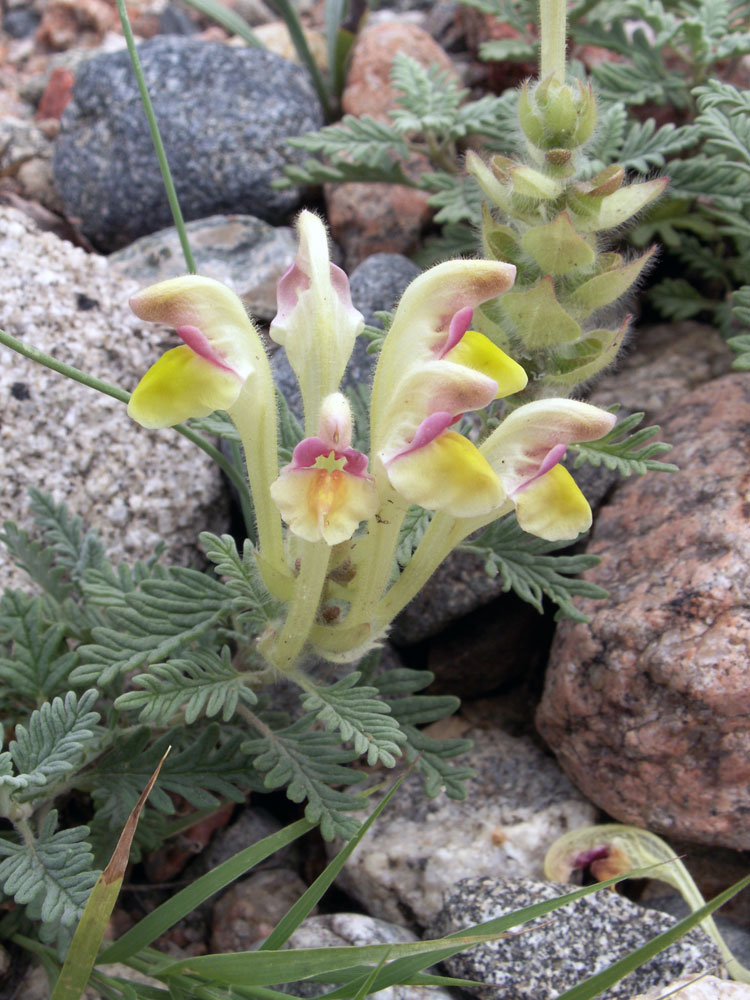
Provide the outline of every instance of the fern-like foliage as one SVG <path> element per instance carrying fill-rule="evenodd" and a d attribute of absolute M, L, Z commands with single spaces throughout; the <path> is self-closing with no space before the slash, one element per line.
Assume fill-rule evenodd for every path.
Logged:
<path fill-rule="evenodd" d="M 40 703 L 68 690 L 70 674 L 77 662 L 77 653 L 69 648 L 66 638 L 68 633 L 65 624 L 48 622 L 43 612 L 43 602 L 40 596 L 31 596 L 17 590 L 6 590 L 0 600 L 0 708 L 7 710 L 18 697 L 32 704 Z"/>
<path fill-rule="evenodd" d="M 545 596 L 559 606 L 555 619 L 569 618 L 574 621 L 585 622 L 589 620 L 573 603 L 573 597 L 604 598 L 607 594 L 602 588 L 574 576 L 599 563 L 598 557 L 584 554 L 564 556 L 550 554 L 572 543 L 568 542 L 551 543 L 527 534 L 518 525 L 512 514 L 492 524 L 482 531 L 477 538 L 461 547 L 484 558 L 486 572 L 491 576 L 501 575 L 504 591 L 512 590 L 542 613 L 542 601 Z"/>
<path fill-rule="evenodd" d="M 200 536 L 201 545 L 210 561 L 215 564 L 217 574 L 223 578 L 228 594 L 234 596 L 233 608 L 237 610 L 249 632 L 258 634 L 271 622 L 280 616 L 282 608 L 279 602 L 270 595 L 263 583 L 253 552 L 253 545 L 248 539 L 244 541 L 242 557 L 238 552 L 234 539 L 228 535 L 217 536 L 204 531 Z"/>
<path fill-rule="evenodd" d="M 643 475 L 650 471 L 655 472 L 677 472 L 677 466 L 657 460 L 655 456 L 661 455 L 671 450 L 671 444 L 652 440 L 659 434 L 660 428 L 656 425 L 635 430 L 643 419 L 644 413 L 634 413 L 618 422 L 607 435 L 595 441 L 572 445 L 571 450 L 577 453 L 572 467 L 579 468 L 586 462 L 597 467 L 601 465 L 626 477 L 633 475 Z"/>
<path fill-rule="evenodd" d="M 166 726 L 181 715 L 189 726 L 202 716 L 212 718 L 220 714 L 225 723 L 232 718 L 240 701 L 250 707 L 257 703 L 257 696 L 246 686 L 244 676 L 233 667 L 229 648 L 224 646 L 219 656 L 212 650 L 195 650 L 189 660 L 173 659 L 166 663 L 154 665 L 149 673 L 136 675 L 132 683 L 143 690 L 131 690 L 120 696 L 115 703 L 120 711 L 139 710 L 140 722 Z"/>
<path fill-rule="evenodd" d="M 359 686 L 360 674 L 356 671 L 332 685 L 308 687 L 302 698 L 303 709 L 312 714 L 325 730 L 339 733 L 343 741 L 352 743 L 355 750 L 360 756 L 366 755 L 368 765 L 372 766 L 380 762 L 391 768 L 395 765 L 397 756 L 401 756 L 401 746 L 406 742 L 406 738 L 385 702 L 377 698 L 378 691 L 376 687 Z"/>
<path fill-rule="evenodd" d="M 51 810 L 46 817 L 37 836 L 28 830 L 27 839 L 15 841 L 0 835 L 0 884 L 3 892 L 19 906 L 25 907 L 28 918 L 41 924 L 40 935 L 42 941 L 56 944 L 59 950 L 67 943 L 80 918 L 89 895 L 99 874 L 93 867 L 93 856 L 88 841 L 89 830 L 84 825 L 57 831 L 58 811 Z"/>
<path fill-rule="evenodd" d="M 466 753 L 471 747 L 471 741 L 464 739 L 436 740 L 426 735 L 418 726 L 426 725 L 453 714 L 458 708 L 459 700 L 451 696 L 417 694 L 434 680 L 432 673 L 405 668 L 398 668 L 375 675 L 373 682 L 381 696 L 387 700 L 393 717 L 397 719 L 405 737 L 404 756 L 410 763 L 416 761 L 416 767 L 423 777 L 425 794 L 429 797 L 434 797 L 443 791 L 451 798 L 462 801 L 466 796 L 465 782 L 475 775 L 474 769 L 457 763 L 453 759 Z"/>
<path fill-rule="evenodd" d="M 286 179 L 274 186 L 283 186 L 291 183 L 320 184 L 331 182 L 374 181 L 409 185 L 430 192 L 429 204 L 436 209 L 436 223 L 444 225 L 455 225 L 478 220 L 481 200 L 476 187 L 462 176 L 460 168 L 459 144 L 471 136 L 483 136 L 489 141 L 505 140 L 517 131 L 514 115 L 517 96 L 494 97 L 486 96 L 476 101 L 467 101 L 468 91 L 460 86 L 452 75 L 437 67 L 426 68 L 403 53 L 397 53 L 393 61 L 390 81 L 399 98 L 386 123 L 366 116 L 345 115 L 340 122 L 313 133 L 290 140 L 291 144 L 319 157 L 285 169 Z M 416 156 L 429 164 L 416 179 L 412 166 Z"/>
<path fill-rule="evenodd" d="M 412 554 L 419 544 L 426 531 L 431 519 L 431 513 L 416 505 L 412 505 L 407 512 L 400 531 L 399 542 L 396 552 L 396 558 L 400 566 L 404 566 L 410 561 Z"/>
<path fill-rule="evenodd" d="M 739 324 L 750 330 L 750 285 L 745 285 L 736 291 L 733 297 L 733 306 L 732 311 L 733 319 Z M 738 371 L 750 371 L 750 332 L 731 337 L 727 343 L 738 354 L 732 366 Z"/>
<path fill-rule="evenodd" d="M 27 724 L 18 724 L 15 728 L 15 739 L 10 742 L 8 750 L 0 754 L 0 799 L 7 800 L 9 796 L 19 802 L 47 797 L 64 778 L 83 763 L 88 752 L 100 744 L 101 732 L 97 726 L 99 714 L 91 709 L 97 697 L 97 690 L 89 690 L 79 698 L 74 692 L 45 703 L 32 714 Z M 7 805 L 3 811 L 7 816 Z"/>
<path fill-rule="evenodd" d="M 304 813 L 312 823 L 319 823 L 323 837 L 330 840 L 337 835 L 348 839 L 353 835 L 359 824 L 346 813 L 362 808 L 365 801 L 341 791 L 335 786 L 348 786 L 362 782 L 364 775 L 344 766 L 358 756 L 356 749 L 345 749 L 332 734 L 312 729 L 314 717 L 307 714 L 287 728 L 265 731 L 262 738 L 245 742 L 242 749 L 253 758 L 253 766 L 264 775 L 264 785 L 269 789 L 285 787 L 287 796 L 294 802 L 308 801 Z"/>
<path fill-rule="evenodd" d="M 120 674 L 163 660 L 196 641 L 230 617 L 235 605 L 235 599 L 221 583 L 196 570 L 180 567 L 163 568 L 155 566 L 152 575 L 142 581 L 138 589 L 122 593 L 123 606 L 109 606 L 109 624 L 93 629 L 93 643 L 80 648 L 81 662 L 72 673 L 74 682 L 107 684 Z"/>

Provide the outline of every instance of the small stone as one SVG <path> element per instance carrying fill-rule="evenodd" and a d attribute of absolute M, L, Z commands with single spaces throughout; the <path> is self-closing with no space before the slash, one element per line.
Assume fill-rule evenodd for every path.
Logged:
<path fill-rule="evenodd" d="M 457 879 L 501 872 L 542 878 L 544 854 L 557 837 L 570 830 L 596 821 L 597 811 L 579 796 L 558 768 L 529 738 L 515 738 L 498 729 L 467 728 L 460 735 L 474 741 L 471 751 L 456 760 L 458 765 L 476 769 L 477 776 L 467 781 L 467 798 L 461 802 L 442 793 L 432 800 L 425 797 L 422 776 L 415 773 L 406 778 L 398 792 L 345 865 L 339 883 L 376 917 L 402 923 L 408 920 L 425 927 L 441 909 L 444 894 L 452 889 Z"/>
<path fill-rule="evenodd" d="M 584 897 L 531 922 L 524 923 L 501 940 L 480 945 L 445 961 L 451 975 L 484 982 L 485 988 L 471 991 L 484 1000 L 552 1000 L 578 983 L 603 970 L 677 923 L 671 916 L 643 909 L 612 891 L 603 890 Z M 490 876 L 460 880 L 449 896 L 431 931 L 434 935 L 450 933 L 509 914 L 524 907 L 568 893 L 575 887 L 525 878 Z M 681 975 L 695 975 L 722 967 L 721 954 L 702 929 L 697 927 L 604 992 L 596 994 L 603 1000 L 627 1000 L 633 993 L 669 983 Z"/>
<path fill-rule="evenodd" d="M 633 478 L 621 485 L 599 515 L 588 551 L 603 558 L 585 577 L 610 592 L 603 601 L 581 600 L 580 606 L 590 622 L 559 624 L 536 723 L 568 775 L 581 790 L 616 820 L 689 841 L 741 849 L 750 849 L 750 829 L 742 818 L 750 808 L 748 752 L 750 745 L 750 683 L 747 666 L 750 649 L 750 614 L 747 603 L 750 556 L 750 383 L 746 375 L 733 373 L 682 396 L 678 405 L 660 417 L 662 438 L 675 446 L 668 457 L 681 471 Z"/>
<path fill-rule="evenodd" d="M 72 98 L 73 86 L 75 78 L 71 68 L 61 66 L 53 68 L 39 103 L 35 117 L 39 119 L 59 119 Z"/>
<path fill-rule="evenodd" d="M 294 260 L 297 249 L 296 235 L 291 227 L 274 227 L 254 216 L 234 215 L 219 215 L 187 223 L 186 230 L 199 273 L 223 282 L 239 296 L 254 319 L 268 322 L 276 313 L 276 287 L 279 279 Z M 146 285 L 184 274 L 186 267 L 177 230 L 172 227 L 141 238 L 108 258 L 114 271 Z"/>
<path fill-rule="evenodd" d="M 305 891 L 307 887 L 295 872 L 280 868 L 257 871 L 247 878 L 235 883 L 218 901 L 214 907 L 211 940 L 211 950 L 217 952 L 232 952 L 248 950 L 262 942 L 271 932 L 278 922 Z"/>

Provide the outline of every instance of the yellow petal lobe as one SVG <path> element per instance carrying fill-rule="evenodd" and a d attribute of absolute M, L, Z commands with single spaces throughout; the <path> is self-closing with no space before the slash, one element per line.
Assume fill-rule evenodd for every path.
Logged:
<path fill-rule="evenodd" d="M 406 500 L 430 510 L 442 510 L 456 517 L 471 517 L 488 513 L 503 502 L 505 494 L 500 481 L 488 463 L 472 443 L 455 431 L 445 431 L 428 444 L 396 458 L 388 464 L 387 469 L 391 484 Z"/>
<path fill-rule="evenodd" d="M 499 388 L 495 398 L 503 398 L 520 391 L 527 385 L 528 377 L 523 367 L 513 360 L 484 335 L 469 329 L 454 347 L 444 355 L 444 359 L 480 372 L 496 381 Z"/>
<path fill-rule="evenodd" d="M 592 521 L 591 510 L 587 501 L 570 474 L 564 467 L 558 464 L 513 497 L 518 523 L 523 530 L 549 541 L 571 540 L 590 528 Z"/>
<path fill-rule="evenodd" d="M 223 370 L 195 354 L 189 347 L 182 345 L 166 352 L 145 374 L 132 394 L 128 407 L 129 416 L 147 429 L 156 429 L 174 425 L 192 417 L 205 417 L 215 410 L 229 408 L 238 398 L 243 382 L 231 372 Z"/>

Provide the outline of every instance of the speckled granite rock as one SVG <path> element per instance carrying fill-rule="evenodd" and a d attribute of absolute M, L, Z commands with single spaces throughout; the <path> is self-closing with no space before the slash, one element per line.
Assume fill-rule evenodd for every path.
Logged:
<path fill-rule="evenodd" d="M 279 279 L 294 260 L 297 250 L 296 235 L 291 227 L 274 227 L 254 216 L 240 215 L 218 215 L 187 223 L 186 229 L 199 273 L 223 282 L 238 294 L 254 319 L 268 322 L 276 315 L 276 287 Z M 142 286 L 187 273 L 177 230 L 172 227 L 143 237 L 108 258 L 112 270 L 138 281 Z"/>
<path fill-rule="evenodd" d="M 703 976 L 698 979 L 694 977 L 685 977 L 667 985 L 654 988 L 645 993 L 632 998 L 632 1000 L 660 1000 L 675 996 L 682 1000 L 750 1000 L 750 985 L 743 983 L 723 980 L 713 976 Z"/>
<path fill-rule="evenodd" d="M 747 667 L 750 644 L 750 473 L 750 380 L 742 373 L 720 378 L 681 398 L 680 405 L 661 418 L 663 438 L 676 445 L 670 456 L 682 472 L 627 481 L 600 513 L 589 550 L 604 558 L 586 577 L 610 591 L 608 600 L 581 603 L 589 624 L 560 623 L 536 722 L 567 773 L 583 792 L 616 819 L 686 840 L 743 849 L 750 848 L 750 827 L 745 819 L 750 809 L 750 678 Z"/>
<path fill-rule="evenodd" d="M 147 558 L 160 536 L 168 542 L 173 560 L 185 564 L 195 558 L 195 539 L 200 530 L 226 531 L 226 510 L 219 473 L 206 455 L 172 431 L 147 432 L 128 418 L 123 405 L 43 368 L 0 346 L 0 452 L 3 474 L 0 478 L 0 519 L 14 519 L 26 528 L 30 522 L 27 491 L 31 485 L 47 491 L 100 532 L 110 552 L 119 559 Z M 51 234 L 35 232 L 27 217 L 11 209 L 0 208 L 0 324 L 7 332 L 75 366 L 129 389 L 163 351 L 168 334 L 132 316 L 126 301 L 137 286 L 109 274 L 105 258 L 88 254 Z M 27 586 L 26 574 L 10 568 L 4 547 L 0 547 L 0 576 L 5 586 Z"/>
<path fill-rule="evenodd" d="M 611 891 L 602 891 L 583 898 L 540 919 L 524 924 L 515 935 L 479 946 L 444 963 L 451 975 L 482 981 L 487 987 L 475 993 L 485 1000 L 551 1000 L 579 982 L 605 968 L 676 923 L 670 916 L 643 909 Z M 445 906 L 431 929 L 434 935 L 454 932 L 471 924 L 487 921 L 526 906 L 570 892 L 571 886 L 522 878 L 486 877 L 460 880 L 446 900 Z M 701 929 L 693 929 L 683 938 L 598 996 L 610 1000 L 630 998 L 634 993 L 667 984 L 678 977 L 721 968 L 721 955 Z"/>
<path fill-rule="evenodd" d="M 542 877 L 544 855 L 553 841 L 565 831 L 596 822 L 597 811 L 577 794 L 557 766 L 528 738 L 516 739 L 497 729 L 455 729 L 460 720 L 449 720 L 450 729 L 440 731 L 445 736 L 464 736 L 474 741 L 473 750 L 459 759 L 460 764 L 475 768 L 478 776 L 468 781 L 466 800 L 457 801 L 442 794 L 431 800 L 424 797 L 422 776 L 411 774 L 346 864 L 339 881 L 372 915 L 399 923 L 427 924 L 441 910 L 443 895 L 455 885 L 456 879 L 499 872 Z"/>
<path fill-rule="evenodd" d="M 287 946 L 291 948 L 314 948 L 408 943 L 419 939 L 406 928 L 358 913 L 337 913 L 307 918 L 289 939 Z M 378 992 L 380 1000 L 450 1000 L 455 995 L 450 991 L 439 987 L 409 986 L 397 985 Z M 320 983 L 302 982 L 281 987 L 286 993 L 305 998 L 314 998 L 328 991 L 331 987 Z"/>
<path fill-rule="evenodd" d="M 185 218 L 189 220 L 226 212 L 245 212 L 275 223 L 283 221 L 298 204 L 301 189 L 273 190 L 270 181 L 282 175 L 285 163 L 297 162 L 306 155 L 286 145 L 286 139 L 316 129 L 324 123 L 310 80 L 300 67 L 258 48 L 241 49 L 180 36 L 159 36 L 139 46 L 140 58 Z M 145 234 L 168 226 L 172 221 L 158 165 L 126 51 L 93 57 L 78 70 L 72 103 L 66 108 L 54 155 L 55 177 L 68 213 L 80 219 L 81 229 L 99 249 L 114 250 Z"/>

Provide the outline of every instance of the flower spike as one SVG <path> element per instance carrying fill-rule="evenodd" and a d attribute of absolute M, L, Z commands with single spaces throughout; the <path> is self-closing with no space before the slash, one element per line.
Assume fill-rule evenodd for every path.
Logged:
<path fill-rule="evenodd" d="M 285 348 L 289 362 L 300 384 L 308 433 L 317 425 L 322 399 L 337 390 L 354 346 L 355 339 L 364 326 L 364 318 L 352 305 L 348 280 L 344 272 L 329 260 L 328 239 L 323 222 L 311 212 L 303 211 L 298 218 L 299 248 L 295 262 L 280 279 L 277 290 L 278 312 L 270 326 L 270 337 Z"/>
<path fill-rule="evenodd" d="M 254 373 L 268 370 L 268 363 L 259 337 L 240 300 L 230 289 L 213 279 L 197 276 L 185 276 L 164 281 L 138 292 L 129 302 L 133 311 L 140 319 L 163 323 L 174 327 L 185 344 L 166 352 L 142 378 L 132 395 L 128 408 L 129 415 L 143 426 L 152 429 L 174 425 L 188 418 L 205 416 L 217 409 L 228 409 L 237 401 L 245 381 Z"/>
<path fill-rule="evenodd" d="M 378 496 L 373 477 L 367 474 L 368 457 L 351 447 L 352 421 L 349 405 L 342 393 L 333 393 L 323 400 L 318 436 L 306 438 L 296 446 L 291 463 L 282 469 L 278 478 L 271 486 L 271 495 L 285 521 L 296 535 L 311 543 L 324 540 L 331 546 L 350 539 L 361 521 L 371 518 L 378 508 Z"/>

